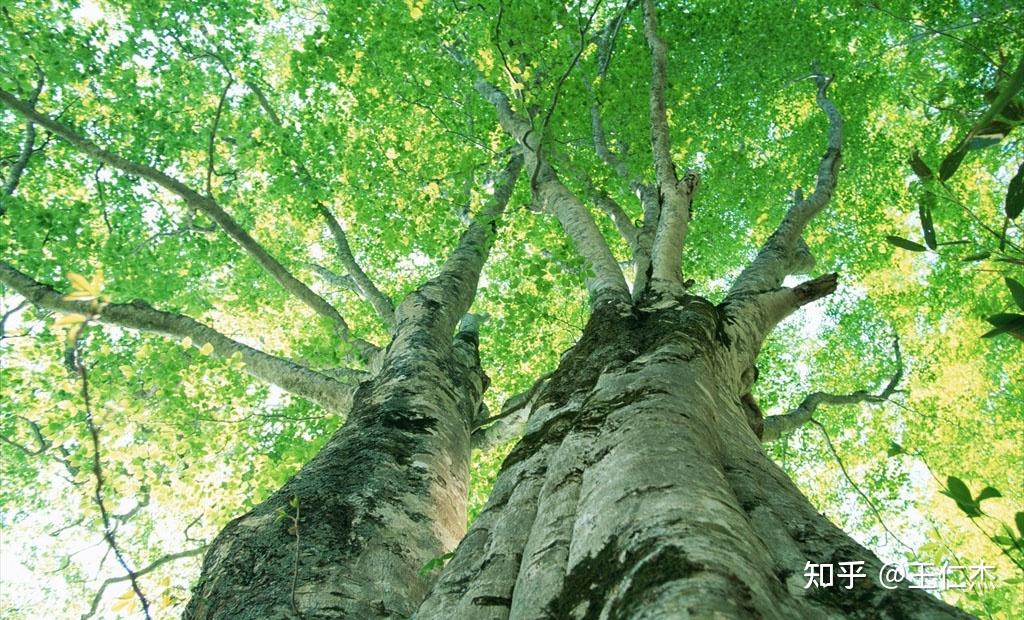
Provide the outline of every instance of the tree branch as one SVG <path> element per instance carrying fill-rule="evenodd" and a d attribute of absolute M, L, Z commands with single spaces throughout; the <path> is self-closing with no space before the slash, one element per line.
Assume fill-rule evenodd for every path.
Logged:
<path fill-rule="evenodd" d="M 130 161 L 108 150 L 102 148 L 69 127 L 41 113 L 6 91 L 0 89 L 0 102 L 24 118 L 44 127 L 64 139 L 83 154 L 98 162 L 105 163 L 128 174 L 142 178 L 154 183 L 180 197 L 189 207 L 197 209 L 209 217 L 243 249 L 248 253 L 283 287 L 319 314 L 327 318 L 333 323 L 342 339 L 353 344 L 364 356 L 371 356 L 376 350 L 375 346 L 363 340 L 351 336 L 348 325 L 335 308 L 297 279 L 240 226 L 231 217 L 213 198 L 201 194 L 163 172 L 148 166 Z"/>
<path fill-rule="evenodd" d="M 208 140 L 206 181 L 205 182 L 207 196 L 213 198 L 212 185 L 212 177 L 214 173 L 216 138 L 217 132 L 228 92 L 233 84 L 233 79 L 229 77 L 227 82 L 221 93 L 213 120 Z"/>
<path fill-rule="evenodd" d="M 347 413 L 356 385 L 346 384 L 285 359 L 268 354 L 238 342 L 187 316 L 156 310 L 144 302 L 134 301 L 127 304 L 106 304 L 95 314 L 95 319 L 104 323 L 161 334 L 180 340 L 187 338 L 196 343 L 210 343 L 213 347 L 213 353 L 219 357 L 229 358 L 236 354 L 244 364 L 244 370 L 250 375 L 277 386 L 290 393 L 317 403 L 333 413 Z M 34 280 L 4 262 L 0 262 L 0 280 L 40 308 L 66 313 L 75 313 L 87 316 L 93 315 L 94 308 L 87 302 L 65 300 L 63 295 L 51 287 Z"/>
<path fill-rule="evenodd" d="M 793 202 L 777 228 L 766 241 L 756 257 L 738 276 L 728 294 L 726 299 L 742 294 L 773 289 L 779 287 L 787 274 L 811 270 L 813 259 L 802 237 L 803 231 L 809 221 L 828 204 L 836 187 L 841 159 L 842 119 L 836 107 L 826 96 L 826 91 L 832 79 L 819 74 L 814 76 L 817 84 L 817 103 L 827 116 L 829 123 L 827 149 L 818 167 L 816 186 L 811 196 L 804 199 L 798 189 L 795 194 Z"/>
<path fill-rule="evenodd" d="M 657 33 L 657 22 L 653 0 L 644 0 L 644 32 L 651 54 L 652 74 L 650 92 L 649 110 L 651 129 L 651 145 L 656 178 L 660 195 L 661 207 L 651 254 L 652 268 L 652 280 L 659 280 L 682 285 L 682 253 L 688 228 L 692 198 L 699 184 L 699 177 L 695 171 L 688 171 L 682 180 L 678 179 L 671 155 L 670 136 L 665 99 L 667 60 L 666 46 Z"/>
<path fill-rule="evenodd" d="M 348 276 L 356 286 L 355 291 L 370 303 L 383 323 L 389 328 L 394 327 L 394 306 L 392 300 L 377 288 L 373 281 L 366 274 L 356 260 L 347 240 L 347 236 L 342 226 L 326 206 L 317 201 L 317 208 L 326 222 L 335 241 L 336 250 L 338 259 L 348 272 Z"/>
<path fill-rule="evenodd" d="M 613 170 L 626 182 L 634 192 L 639 190 L 641 184 L 640 179 L 630 175 L 628 168 L 624 162 L 611 152 L 607 143 L 605 130 L 593 82 L 584 78 L 584 84 L 590 95 L 590 108 L 592 137 L 596 154 L 607 166 Z M 629 0 L 620 12 L 603 28 L 596 41 L 598 47 L 597 60 L 597 76 L 599 80 L 604 78 L 609 68 L 615 41 L 627 14 L 637 4 L 636 0 Z"/>
<path fill-rule="evenodd" d="M 138 570 L 134 573 L 136 577 L 141 577 L 154 571 L 165 564 L 184 558 L 197 556 L 203 554 L 206 550 L 208 546 L 204 545 L 196 548 L 170 554 L 161 557 L 145 567 Z M 97 591 L 94 595 L 89 610 L 81 616 L 81 620 L 87 620 L 95 614 L 106 588 L 117 583 L 126 581 L 130 578 L 126 575 L 109 578 L 102 583 Z"/>
<path fill-rule="evenodd" d="M 354 280 L 348 275 L 343 275 L 336 273 L 325 267 L 316 263 L 306 262 L 306 266 L 308 267 L 322 279 L 336 287 L 351 291 L 359 294 L 360 292 Z"/>
<path fill-rule="evenodd" d="M 502 406 L 500 413 L 485 419 L 474 425 L 471 437 L 474 449 L 487 450 L 510 440 L 520 434 L 526 423 L 536 398 L 554 372 L 550 372 L 543 375 L 527 390 L 508 398 Z"/>
<path fill-rule="evenodd" d="M 819 405 L 847 405 L 865 402 L 876 403 L 883 402 L 892 396 L 903 376 L 904 368 L 898 337 L 893 343 L 896 368 L 885 387 L 876 394 L 872 394 L 863 389 L 849 394 L 841 395 L 822 392 L 811 393 L 795 408 L 784 414 L 765 417 L 762 441 L 766 443 L 777 440 L 785 434 L 792 432 L 813 419 L 813 416 Z"/>
<path fill-rule="evenodd" d="M 621 205 L 609 196 L 607 192 L 600 189 L 587 178 L 588 193 L 596 206 L 610 217 L 635 257 L 640 250 L 640 231 L 632 221 Z"/>
<path fill-rule="evenodd" d="M 777 324 L 803 306 L 823 298 L 833 293 L 837 289 L 838 279 L 838 273 L 829 273 L 806 281 L 794 287 L 784 287 L 752 296 L 750 300 L 759 306 L 761 317 L 757 322 L 761 333 L 766 334 Z"/>
<path fill-rule="evenodd" d="M 440 273 L 423 284 L 403 300 L 396 311 L 396 329 L 401 329 L 403 324 L 425 319 L 436 326 L 435 332 L 449 337 L 468 311 L 475 297 L 480 274 L 497 234 L 498 222 L 506 207 L 523 166 L 524 158 L 519 153 L 511 158 L 495 183 L 494 193 L 489 202 L 474 218 L 441 268 Z M 427 311 L 420 310 L 428 300 L 434 303 L 427 305 Z"/>
<path fill-rule="evenodd" d="M 605 297 L 618 298 L 628 297 L 628 288 L 620 268 L 590 213 L 579 199 L 566 188 L 558 178 L 554 170 L 538 152 L 538 138 L 531 122 L 514 113 L 506 95 L 479 76 L 474 85 L 483 98 L 495 107 L 500 125 L 522 148 L 528 169 L 534 171 L 535 190 L 539 203 L 555 215 L 578 250 L 594 272 L 594 277 L 588 283 L 593 302 Z"/>
<path fill-rule="evenodd" d="M 27 120 L 21 150 L 18 158 L 11 167 L 4 185 L 3 191 L 6 196 L 12 196 L 20 182 L 34 149 L 36 133 L 34 124 L 31 120 Z M 44 85 L 44 76 L 40 70 L 38 74 L 37 84 L 26 103 L 29 107 L 34 109 Z M 0 217 L 6 212 L 4 205 L 0 204 Z"/>
<path fill-rule="evenodd" d="M 314 201 L 317 209 L 326 222 L 335 242 L 338 259 L 345 268 L 356 287 L 355 291 L 370 303 L 384 324 L 389 328 L 394 327 L 394 304 L 388 296 L 382 293 L 357 262 L 351 249 L 344 229 L 328 207 L 319 201 Z M 256 96 L 261 106 L 278 130 L 283 131 L 288 130 L 281 118 L 273 108 L 267 96 L 255 81 L 247 81 L 246 85 Z M 309 182 L 315 182 L 315 178 L 301 159 L 292 155 L 291 158 L 296 166 Z"/>
<path fill-rule="evenodd" d="M 83 359 L 80 344 L 82 331 L 78 331 L 69 347 L 74 369 L 80 377 L 85 422 L 92 446 L 91 470 L 95 481 L 93 499 L 99 511 L 103 528 L 103 537 L 113 552 L 118 562 L 126 574 L 125 578 L 131 583 L 131 587 L 140 602 L 145 619 L 150 620 L 149 603 L 139 585 L 137 573 L 130 567 L 124 554 L 117 543 L 110 515 L 103 497 L 104 477 L 102 471 L 98 428 L 95 422 L 91 406 L 87 368 Z"/>

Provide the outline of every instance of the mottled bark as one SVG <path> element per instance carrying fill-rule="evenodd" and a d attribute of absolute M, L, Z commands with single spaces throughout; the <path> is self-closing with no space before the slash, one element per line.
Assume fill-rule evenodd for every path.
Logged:
<path fill-rule="evenodd" d="M 408 618 L 431 584 L 419 570 L 429 561 L 453 549 L 465 530 L 471 424 L 478 410 L 485 380 L 476 353 L 476 335 L 466 331 L 453 340 L 449 334 L 421 328 L 417 318 L 409 315 L 388 350 L 380 373 L 358 389 L 346 423 L 302 470 L 270 498 L 245 515 L 229 523 L 213 542 L 185 617 L 192 620 L 300 618 Z M 291 518 L 278 519 L 279 510 L 294 516 L 293 498 L 298 498 L 298 525 L 293 531 Z"/>
<path fill-rule="evenodd" d="M 229 523 L 213 542 L 185 615 L 188 620 L 302 618 L 408 618 L 423 598 L 436 575 L 420 571 L 428 562 L 452 550 L 465 532 L 471 434 L 487 381 L 477 355 L 477 320 L 466 320 L 453 340 L 452 334 L 472 303 L 480 273 L 496 235 L 497 225 L 522 166 L 522 157 L 514 157 L 496 182 L 493 200 L 475 217 L 437 276 L 410 293 L 395 310 L 394 334 L 375 377 L 359 385 L 346 423 L 302 470 L 269 498 L 247 514 Z"/>
<path fill-rule="evenodd" d="M 417 619 L 638 618 L 954 618 L 967 616 L 919 590 L 886 590 L 877 583 L 879 560 L 820 515 L 765 453 L 747 422 L 739 399 L 748 388 L 746 354 L 723 343 L 718 309 L 702 298 L 653 292 L 635 306 L 611 303 L 597 307 L 579 343 L 571 350 L 537 396 L 524 437 L 505 462 L 490 499 L 417 614 Z M 852 589 L 805 589 L 804 562 L 831 562 L 864 560 L 866 576 Z"/>
<path fill-rule="evenodd" d="M 645 0 L 644 5 L 644 32 L 651 54 L 652 73 L 649 102 L 652 153 L 660 208 L 651 255 L 651 280 L 661 280 L 667 283 L 682 285 L 681 260 L 690 218 L 690 209 L 693 195 L 699 183 L 699 178 L 695 171 L 687 171 L 682 180 L 678 178 L 670 150 L 670 134 L 666 108 L 665 92 L 666 88 L 667 52 L 666 46 L 658 34 L 654 4 L 652 0 Z"/>

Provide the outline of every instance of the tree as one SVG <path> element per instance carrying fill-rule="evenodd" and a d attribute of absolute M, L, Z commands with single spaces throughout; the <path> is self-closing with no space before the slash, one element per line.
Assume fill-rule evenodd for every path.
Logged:
<path fill-rule="evenodd" d="M 864 210 L 883 196 L 910 203 L 897 166 L 932 124 L 898 108 L 906 94 L 894 79 L 918 70 L 882 53 L 914 26 L 878 9 L 862 17 L 814 5 L 658 6 L 651 1 L 609 4 L 395 4 L 367 14 L 342 2 L 318 6 L 210 4 L 80 8 L 68 18 L 48 6 L 4 10 L 3 128 L 14 156 L 7 158 L 1 278 L 13 309 L 4 316 L 40 344 L 6 343 L 14 408 L 2 421 L 12 477 L 65 476 L 60 497 L 86 501 L 75 529 L 100 533 L 121 567 L 92 598 L 91 616 L 108 586 L 128 583 L 117 609 L 183 610 L 186 617 L 677 617 L 959 617 L 965 614 L 918 589 L 879 583 L 882 560 L 817 512 L 828 496 L 803 494 L 822 453 L 803 445 L 788 464 L 786 441 L 818 431 L 877 525 L 849 521 L 861 539 L 874 526 L 917 559 L 954 559 L 972 548 L 959 538 L 952 550 L 940 531 L 906 543 L 887 526 L 910 487 L 907 460 L 990 483 L 1016 489 L 997 444 L 1021 429 L 1011 409 L 1022 388 L 1006 376 L 1017 350 L 1004 338 L 973 358 L 992 395 L 980 406 L 994 424 L 960 432 L 954 452 L 931 434 L 947 403 L 898 399 L 907 365 L 915 377 L 943 370 L 932 343 L 898 294 L 858 299 L 857 287 L 890 291 L 896 278 L 883 240 L 895 221 L 887 209 Z M 940 486 L 991 542 L 1006 509 L 991 485 L 976 497 L 957 477 Z M 823 387 L 852 393 L 815 392 L 788 414 L 764 416 L 761 406 L 791 399 L 805 381 L 780 381 L 796 355 L 819 365 Z M 820 352 L 804 352 L 787 320 L 839 291 Z M 819 404 L 894 403 L 928 408 L 917 420 L 820 413 Z M 993 7 L 967 26 L 1001 53 L 1014 40 L 1013 11 Z M 859 562 L 865 575 L 850 588 L 807 587 L 809 564 Z M 180 584 L 151 581 L 169 563 L 201 553 L 206 557 L 186 608 Z M 969 302 L 978 273 L 949 278 L 945 266 L 924 275 L 929 291 Z M 1006 195 L 990 171 L 1006 162 L 983 154 L 959 171 L 979 192 Z M 1012 608 L 1010 584 L 993 593 L 972 592 L 954 600 L 980 613 Z M 26 515 L 40 514 L 49 482 L 2 500 Z M 899 332 L 895 373 L 879 382 L 879 365 L 891 351 L 888 322 Z M 1023 533 L 1011 529 L 996 546 L 1013 565 Z M 808 178 L 823 144 L 811 189 L 792 191 L 783 212 L 768 207 Z M 61 313 L 55 335 L 30 326 L 50 311 Z M 69 557 L 60 568 L 71 583 L 86 567 Z M 962 15 L 931 7 L 924 17 L 949 23 Z M 851 463 L 870 481 L 873 502 L 849 473 Z M 850 432 L 848 454 L 841 458 L 830 437 Z M 934 65 L 967 72 L 973 64 L 936 57 Z M 1003 238 L 1020 244 L 1020 229 L 1007 220 Z M 270 393 L 241 377 L 241 372 L 276 388 Z M 736 35 L 718 32 L 720 23 L 740 24 Z M 471 446 L 487 450 L 471 470 Z M 187 550 L 197 523 L 203 540 Z"/>

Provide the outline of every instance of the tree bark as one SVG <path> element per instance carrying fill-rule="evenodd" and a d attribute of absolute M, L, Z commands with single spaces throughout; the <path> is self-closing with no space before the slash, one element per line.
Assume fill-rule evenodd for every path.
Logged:
<path fill-rule="evenodd" d="M 212 544 L 184 618 L 195 620 L 259 618 L 407 618 L 424 596 L 431 581 L 419 571 L 427 562 L 453 549 L 465 531 L 471 422 L 477 413 L 484 384 L 473 332 L 461 332 L 454 340 L 449 336 L 411 329 L 399 334 L 389 347 L 381 373 L 358 388 L 346 423 L 296 476 L 252 511 L 228 524 Z"/>
<path fill-rule="evenodd" d="M 383 356 L 379 372 L 357 389 L 346 423 L 328 441 L 324 448 L 279 490 L 248 513 L 228 524 L 212 543 L 184 617 L 188 620 L 375 618 L 408 618 L 425 596 L 437 574 L 422 570 L 432 561 L 453 550 L 466 531 L 471 431 L 479 421 L 482 394 L 487 384 L 478 355 L 478 319 L 466 314 L 474 299 L 478 280 L 522 165 L 522 157 L 514 156 L 496 181 L 494 196 L 464 232 L 439 273 L 407 296 L 394 312 L 394 335 Z"/>
<path fill-rule="evenodd" d="M 887 590 L 877 582 L 881 561 L 818 513 L 766 454 L 747 422 L 739 399 L 748 388 L 743 377 L 750 354 L 725 343 L 718 309 L 700 297 L 653 292 L 636 305 L 609 303 L 596 307 L 579 343 L 569 352 L 537 397 L 523 439 L 505 461 L 488 503 L 419 610 L 416 619 L 641 618 L 955 618 L 968 616 L 919 590 Z M 849 588 L 805 589 L 805 562 L 832 563 L 863 560 L 865 577 Z"/>

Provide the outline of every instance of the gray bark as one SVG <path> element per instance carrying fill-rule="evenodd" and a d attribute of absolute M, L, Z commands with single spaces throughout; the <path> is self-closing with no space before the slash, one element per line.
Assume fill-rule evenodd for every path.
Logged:
<path fill-rule="evenodd" d="M 247 514 L 229 523 L 213 542 L 185 617 L 194 620 L 257 618 L 406 618 L 425 594 L 431 580 L 419 572 L 427 562 L 451 550 L 465 532 L 471 423 L 478 410 L 484 382 L 477 355 L 475 333 L 462 332 L 453 340 L 449 333 L 423 328 L 422 314 L 407 317 L 387 352 L 381 373 L 358 388 L 349 418 L 316 457 L 276 493 Z M 279 509 L 291 515 L 297 511 L 288 502 L 298 497 L 298 527 L 290 532 L 291 518 L 277 519 Z"/>
<path fill-rule="evenodd" d="M 887 590 L 877 583 L 880 560 L 820 515 L 766 454 L 747 422 L 739 399 L 749 389 L 748 352 L 723 343 L 719 311 L 703 298 L 654 292 L 635 305 L 610 303 L 597 306 L 583 335 L 537 395 L 524 437 L 505 462 L 488 503 L 416 615 L 417 619 L 643 618 L 955 618 L 967 616 L 919 590 Z M 804 562 L 828 563 L 865 560 L 865 577 L 853 588 L 805 589 Z M 754 322 L 734 329 L 757 329 Z"/>
<path fill-rule="evenodd" d="M 394 334 L 375 377 L 359 385 L 346 423 L 330 439 L 324 448 L 277 492 L 247 514 L 229 523 L 212 543 L 184 618 L 188 620 L 302 618 L 407 618 L 425 596 L 435 576 L 420 571 L 429 562 L 452 550 L 465 532 L 472 427 L 477 418 L 487 380 L 480 367 L 475 320 L 464 321 L 454 340 L 452 334 L 472 303 L 480 273 L 496 235 L 497 221 L 508 201 L 523 158 L 515 156 L 498 181 L 492 203 L 485 207 L 466 231 L 438 275 L 415 290 L 396 308 Z"/>

